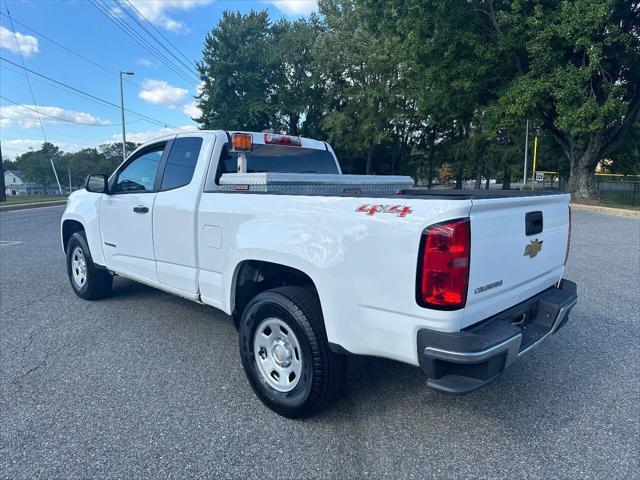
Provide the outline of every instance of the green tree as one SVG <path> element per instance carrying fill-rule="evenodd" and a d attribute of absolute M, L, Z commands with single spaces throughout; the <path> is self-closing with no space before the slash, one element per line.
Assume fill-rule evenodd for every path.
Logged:
<path fill-rule="evenodd" d="M 628 137 L 628 139 L 615 153 L 611 155 L 611 165 L 609 169 L 612 173 L 621 173 L 627 175 L 633 175 L 640 176 L 640 119 L 637 119 Z"/>
<path fill-rule="evenodd" d="M 44 142 L 39 150 L 30 151 L 18 156 L 16 160 L 17 167 L 24 176 L 31 181 L 41 186 L 49 186 L 55 184 L 56 180 L 52 166 L 52 162 L 60 172 L 64 169 L 62 153 L 58 147 L 48 142 Z"/>
<path fill-rule="evenodd" d="M 596 164 L 621 146 L 637 117 L 640 104 L 640 38 L 638 30 L 639 3 L 611 0 L 578 0 L 571 2 L 506 2 L 474 2 L 488 29 L 492 29 L 495 40 L 488 45 L 498 45 L 501 53 L 512 58 L 506 80 L 497 82 L 498 99 L 490 108 L 489 116 L 501 123 L 522 122 L 525 117 L 538 118 L 560 147 L 568 162 L 570 175 L 569 188 L 575 199 L 596 197 L 594 178 Z M 500 58 L 490 63 L 496 67 Z"/>
<path fill-rule="evenodd" d="M 221 20 L 206 36 L 202 59 L 197 66 L 203 85 L 202 91 L 197 97 L 197 105 L 202 111 L 202 116 L 196 120 L 206 129 L 220 128 L 258 131 L 278 126 L 277 111 L 277 100 L 274 96 L 274 86 L 278 72 L 279 60 L 275 54 L 275 44 L 267 11 L 258 12 L 252 11 L 247 14 L 233 13 L 225 11 Z"/>
<path fill-rule="evenodd" d="M 320 3 L 320 10 L 324 17 L 327 31 L 319 45 L 318 55 L 324 70 L 324 78 L 331 101 L 328 105 L 323 127 L 330 142 L 342 150 L 347 150 L 355 157 L 364 157 L 365 173 L 373 173 L 375 149 L 398 132 L 394 128 L 393 121 L 395 102 L 393 95 L 398 78 L 397 65 L 388 57 L 383 38 L 375 34 L 360 18 L 361 8 L 351 2 L 342 0 L 328 0 Z M 377 165 L 374 170 L 380 171 Z"/>
<path fill-rule="evenodd" d="M 623 144 L 640 109 L 640 35 L 638 31 L 639 3 L 620 0 L 537 1 L 533 0 L 416 0 L 375 2 L 359 0 L 358 3 L 366 6 L 392 36 L 403 34 L 407 63 L 415 65 L 416 77 L 423 86 L 423 93 L 418 100 L 422 117 L 428 114 L 436 118 L 436 125 L 454 124 L 452 131 L 459 134 L 478 127 L 487 137 L 500 128 L 515 128 L 528 118 L 539 121 L 560 146 L 570 168 L 570 189 L 575 199 L 594 196 L 593 175 L 597 162 L 612 153 Z"/>
<path fill-rule="evenodd" d="M 108 160 L 111 166 L 110 171 L 111 171 L 123 161 L 122 156 L 122 142 L 109 142 L 111 143 L 100 144 L 97 148 L 99 154 Z M 134 150 L 140 146 L 140 143 L 126 141 L 126 147 L 127 155 L 130 155 Z M 92 172 L 95 173 L 107 173 L 105 172 Z"/>
<path fill-rule="evenodd" d="M 108 156 L 94 148 L 87 148 L 74 153 L 66 153 L 64 156 L 65 163 L 71 175 L 71 182 L 73 186 L 78 186 L 82 185 L 84 181 L 89 174 L 100 173 L 109 174 L 113 172 L 115 168 L 113 157 Z M 121 149 L 119 154 L 116 158 L 121 159 Z"/>
<path fill-rule="evenodd" d="M 274 78 L 274 106 L 277 110 L 277 127 L 293 135 L 318 133 L 319 123 L 323 115 L 323 95 L 325 91 L 319 77 L 319 70 L 315 55 L 317 42 L 324 29 L 321 21 L 315 14 L 308 19 L 302 19 L 291 22 L 287 20 L 281 20 L 272 26 L 271 33 L 275 43 L 275 49 L 274 54 L 277 59 Z"/>

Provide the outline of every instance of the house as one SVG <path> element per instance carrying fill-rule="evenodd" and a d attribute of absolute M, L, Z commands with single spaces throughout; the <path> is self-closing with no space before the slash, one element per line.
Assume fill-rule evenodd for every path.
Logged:
<path fill-rule="evenodd" d="M 44 186 L 38 185 L 29 181 L 17 170 L 5 170 L 4 174 L 5 184 L 5 192 L 7 196 L 24 195 L 53 195 L 60 194 L 57 185 Z"/>

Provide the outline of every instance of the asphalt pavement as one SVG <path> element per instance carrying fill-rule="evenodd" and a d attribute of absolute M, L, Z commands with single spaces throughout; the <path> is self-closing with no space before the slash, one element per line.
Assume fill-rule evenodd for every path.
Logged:
<path fill-rule="evenodd" d="M 312 419 L 293 421 L 278 416 L 261 405 L 246 380 L 239 360 L 237 334 L 229 318 L 213 309 L 117 277 L 112 298 L 90 304 L 76 297 L 69 286 L 58 231 L 63 207 L 51 207 L 0 213 L 0 478 L 91 478 L 140 477 L 279 478 L 636 478 L 640 469 L 640 220 L 574 211 L 572 250 L 566 276 L 579 285 L 579 301 L 568 324 L 488 387 L 464 397 L 454 397 L 427 390 L 421 370 L 391 361 L 362 357 L 349 358 L 345 388 L 333 407 Z"/>

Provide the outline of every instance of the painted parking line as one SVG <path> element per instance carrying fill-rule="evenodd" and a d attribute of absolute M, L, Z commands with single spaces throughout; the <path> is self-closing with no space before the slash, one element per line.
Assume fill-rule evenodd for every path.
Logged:
<path fill-rule="evenodd" d="M 24 243 L 20 241 L 1 240 L 0 241 L 0 247 L 18 244 Z"/>

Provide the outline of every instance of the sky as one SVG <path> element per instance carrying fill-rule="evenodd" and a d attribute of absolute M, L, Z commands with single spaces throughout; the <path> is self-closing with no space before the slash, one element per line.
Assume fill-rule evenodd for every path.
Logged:
<path fill-rule="evenodd" d="M 283 18 L 294 19 L 317 10 L 317 1 L 308 0 L 0 0 L 0 139 L 3 157 L 13 158 L 31 149 L 38 149 L 45 138 L 65 151 L 75 151 L 111 141 L 121 141 L 119 71 L 131 71 L 135 75 L 125 76 L 124 91 L 125 117 L 127 141 L 144 142 L 165 134 L 198 128 L 190 117 L 198 114 L 193 100 L 200 83 L 193 63 L 200 59 L 205 36 L 218 22 L 225 10 L 244 12 L 267 9 L 272 20 Z M 55 82 L 59 82 L 98 98 L 91 98 Z M 28 80 L 22 67 L 37 73 L 28 72 Z M 147 48 L 136 42 L 137 37 Z"/>

